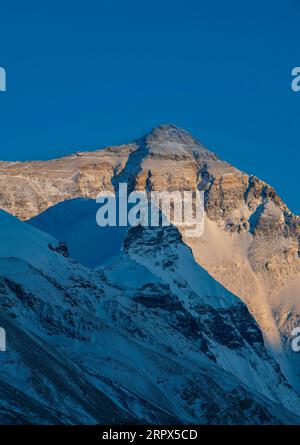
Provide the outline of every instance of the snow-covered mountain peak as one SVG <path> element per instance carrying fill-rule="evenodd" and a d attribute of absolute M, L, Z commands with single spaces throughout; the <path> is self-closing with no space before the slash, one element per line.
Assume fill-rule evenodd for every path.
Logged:
<path fill-rule="evenodd" d="M 137 141 L 140 149 L 145 149 L 152 157 L 156 155 L 163 156 L 174 156 L 190 158 L 198 157 L 217 160 L 216 155 L 207 149 L 195 138 L 187 131 L 172 124 L 166 124 L 164 125 L 160 125 L 154 128 L 146 135 Z"/>
<path fill-rule="evenodd" d="M 169 140 L 169 141 L 178 142 L 189 144 L 194 144 L 199 142 L 187 131 L 176 126 L 172 124 L 165 124 L 154 127 L 148 134 L 147 137 L 149 138 Z"/>
<path fill-rule="evenodd" d="M 121 409 L 140 419 L 162 421 L 214 422 L 262 423 L 299 422 L 289 413 L 283 412 L 276 402 L 299 414 L 299 400 L 293 390 L 299 391 L 298 362 L 290 347 L 290 333 L 300 316 L 295 304 L 298 298 L 300 262 L 300 218 L 291 214 L 271 186 L 240 171 L 220 160 L 187 132 L 172 125 L 161 125 L 133 143 L 41 162 L 19 163 L 0 163 L 0 207 L 23 220 L 31 220 L 32 227 L 4 213 L 0 213 L 0 323 L 7 331 L 9 340 L 16 339 L 8 355 L 2 355 L 5 382 L 37 402 L 52 405 L 52 395 L 57 394 L 56 375 L 46 382 L 51 398 L 40 398 L 40 374 L 33 378 L 34 368 L 43 373 L 45 360 L 31 359 L 31 351 L 40 356 L 40 346 L 32 339 L 25 349 L 30 351 L 30 359 L 24 355 L 23 337 L 28 343 L 32 333 L 44 342 L 46 351 L 60 351 L 61 361 L 78 382 L 77 366 L 86 383 L 85 394 L 103 390 Z M 114 191 L 120 182 L 127 182 L 131 190 L 202 190 L 205 194 L 205 231 L 202 237 L 187 240 L 183 231 L 175 227 L 162 231 L 131 229 L 127 235 L 121 230 L 100 230 L 95 221 L 97 206 L 93 201 L 100 191 Z M 71 414 L 71 422 L 103 421 L 107 417 L 89 402 L 84 418 L 76 411 L 78 402 L 62 406 L 60 417 Z M 14 368 L 10 364 L 11 356 L 25 370 L 15 381 Z M 83 405 L 87 398 L 75 384 L 75 392 L 69 388 L 75 401 L 79 390 Z M 59 402 L 69 403 L 63 391 Z M 56 240 L 67 242 L 70 257 L 67 257 L 66 245 Z M 119 413 L 116 406 L 108 411 Z M 90 269 L 101 263 L 101 269 Z M 157 409 L 158 403 L 164 413 Z"/>

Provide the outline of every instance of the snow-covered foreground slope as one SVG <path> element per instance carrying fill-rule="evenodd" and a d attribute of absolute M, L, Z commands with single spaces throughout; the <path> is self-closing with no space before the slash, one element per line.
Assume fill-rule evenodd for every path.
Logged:
<path fill-rule="evenodd" d="M 125 239 L 123 249 L 114 261 L 98 270 L 86 268 L 66 255 L 66 250 L 52 237 L 0 211 L 0 325 L 7 330 L 7 352 L 0 354 L 1 378 L 1 405 L 5 408 L 1 415 L 1 423 L 116 423 L 120 422 L 197 423 L 299 423 L 299 400 L 266 350 L 260 330 L 244 305 L 203 270 L 194 260 L 190 250 L 182 242 L 179 232 L 173 227 L 163 230 L 131 229 Z"/>

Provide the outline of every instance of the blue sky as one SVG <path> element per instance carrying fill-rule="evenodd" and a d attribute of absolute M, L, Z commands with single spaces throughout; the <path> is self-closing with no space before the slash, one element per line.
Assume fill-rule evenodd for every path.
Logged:
<path fill-rule="evenodd" d="M 157 124 L 173 123 L 190 131 L 218 155 L 245 171 L 256 175 L 275 186 L 292 210 L 300 214 L 300 204 L 298 199 L 300 154 L 300 94 L 291 91 L 291 69 L 300 65 L 300 6 L 298 0 L 237 1 L 165 0 L 55 1 L 12 1 L 1 3 L 0 32 L 0 66 L 6 67 L 8 92 L 0 94 L 0 159 L 6 160 L 47 159 L 80 150 L 86 150 L 129 141 L 140 136 Z"/>

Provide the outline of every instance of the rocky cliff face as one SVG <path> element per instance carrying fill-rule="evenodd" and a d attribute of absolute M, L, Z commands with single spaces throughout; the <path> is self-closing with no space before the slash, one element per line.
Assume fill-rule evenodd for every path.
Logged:
<path fill-rule="evenodd" d="M 93 152 L 77 153 L 68 157 L 47 161 L 17 162 L 13 163 L 7 162 L 0 162 L 0 169 L 1 173 L 0 184 L 1 208 L 23 220 L 26 220 L 44 211 L 49 207 L 65 200 L 77 197 L 90 197 L 95 198 L 100 190 L 113 190 L 111 180 L 115 171 L 124 167 L 131 151 L 135 149 L 135 145 L 117 147 L 110 147 L 106 149 Z"/>
<path fill-rule="evenodd" d="M 82 197 L 94 198 L 100 190 L 113 190 L 119 182 L 127 181 L 132 189 L 145 190 L 190 190 L 197 189 L 205 191 L 205 231 L 201 238 L 186 238 L 184 229 L 180 229 L 185 244 L 191 248 L 197 263 L 205 268 L 211 275 L 228 289 L 243 300 L 261 328 L 268 347 L 293 385 L 299 387 L 298 360 L 290 351 L 290 338 L 291 318 L 296 321 L 300 312 L 297 305 L 297 294 L 300 272 L 299 244 L 300 238 L 300 218 L 292 214 L 271 186 L 256 178 L 239 171 L 206 149 L 188 133 L 171 125 L 157 127 L 150 134 L 131 144 L 118 147 L 111 147 L 91 153 L 81 153 L 53 161 L 22 163 L 0 163 L 0 207 L 26 221 L 57 203 L 71 198 Z"/>

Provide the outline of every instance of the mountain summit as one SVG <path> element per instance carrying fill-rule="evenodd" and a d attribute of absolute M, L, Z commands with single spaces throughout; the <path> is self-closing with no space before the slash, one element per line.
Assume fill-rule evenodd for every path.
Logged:
<path fill-rule="evenodd" d="M 172 124 L 166 124 L 164 125 L 160 125 L 153 128 L 147 135 L 143 137 L 143 139 L 150 140 L 159 142 L 160 141 L 167 142 L 180 143 L 187 146 L 197 145 L 201 145 L 190 133 L 185 130 L 178 127 Z"/>
<path fill-rule="evenodd" d="M 207 158 L 216 159 L 216 155 L 208 150 L 196 139 L 187 131 L 171 124 L 164 125 L 161 125 L 154 128 L 145 136 L 137 141 L 137 143 L 147 147 L 152 155 L 157 155 L 166 156 L 170 155 L 179 156 L 189 155 L 200 156 L 203 158 Z"/>
<path fill-rule="evenodd" d="M 94 199 L 100 191 L 113 191 L 118 182 L 127 181 L 134 190 L 203 190 L 205 197 L 205 228 L 203 237 L 195 239 L 185 237 L 184 229 L 178 228 L 177 235 L 181 237 L 184 246 L 191 249 L 195 262 L 209 273 L 212 277 L 244 302 L 261 330 L 267 350 L 278 364 L 285 377 L 294 390 L 300 393 L 300 360 L 291 348 L 291 333 L 300 318 L 299 290 L 300 276 L 300 218 L 292 214 L 273 188 L 258 178 L 247 174 L 219 159 L 188 133 L 172 125 L 163 125 L 153 129 L 149 134 L 129 144 L 114 146 L 92 152 L 82 152 L 54 160 L 22 163 L 0 162 L 0 207 L 23 220 L 37 219 L 34 223 L 42 230 L 49 230 L 51 218 L 64 213 L 64 201 L 70 200 L 80 198 Z M 165 279 L 167 266 L 157 260 L 160 265 L 158 270 L 152 265 L 159 277 Z M 145 250 L 140 242 L 141 255 L 146 257 L 151 245 L 144 240 Z M 89 220 L 85 218 L 83 233 L 89 233 Z M 223 361 L 230 364 L 231 358 L 229 351 Z M 184 277 L 173 278 L 181 284 Z M 176 238 L 169 238 L 171 245 Z M 177 285 L 175 294 L 181 291 Z M 112 268 L 111 277 L 116 274 Z M 60 237 L 65 237 L 61 230 Z"/>

